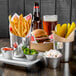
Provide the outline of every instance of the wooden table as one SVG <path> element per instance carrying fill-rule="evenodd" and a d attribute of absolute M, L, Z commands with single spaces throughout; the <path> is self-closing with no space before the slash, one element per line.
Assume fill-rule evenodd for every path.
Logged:
<path fill-rule="evenodd" d="M 49 67 L 44 67 L 44 63 L 40 62 L 35 65 L 34 66 L 29 68 L 23 67 L 21 67 L 10 65 L 0 62 L 0 76 L 76 76 L 76 64 L 75 60 L 70 61 L 72 62 L 66 63 L 61 63 L 59 68 L 55 69 L 47 68 Z M 4 38 L 1 39 L 0 40 L 0 48 L 3 46 L 9 46 L 9 39 L 5 39 L 7 38 L 3 39 Z"/>

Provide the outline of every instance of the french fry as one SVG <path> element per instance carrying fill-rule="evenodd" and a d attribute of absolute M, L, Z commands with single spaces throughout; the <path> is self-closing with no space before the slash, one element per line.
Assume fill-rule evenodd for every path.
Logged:
<path fill-rule="evenodd" d="M 19 35 L 21 38 L 21 14 L 19 17 L 18 28 L 18 30 L 20 35 Z"/>
<path fill-rule="evenodd" d="M 30 27 L 30 18 L 28 21 L 28 30 Z"/>
<path fill-rule="evenodd" d="M 11 34 L 12 32 L 15 36 L 15 32 L 12 26 L 11 17 L 11 15 L 9 15 L 9 19 L 10 27 L 9 27 Z"/>
<path fill-rule="evenodd" d="M 27 21 L 23 18 L 23 29 L 22 36 L 24 36 L 24 35 L 27 31 L 27 24 L 26 26 Z"/>
<path fill-rule="evenodd" d="M 31 19 L 29 19 L 28 22 L 28 32 L 29 32 L 31 24 Z"/>
<path fill-rule="evenodd" d="M 23 15 L 21 13 L 20 18 L 20 31 L 22 37 L 22 33 L 23 21 Z"/>
<path fill-rule="evenodd" d="M 23 36 L 23 18 L 22 20 L 22 27 L 21 32 L 21 36 Z"/>
<path fill-rule="evenodd" d="M 23 36 L 24 36 L 27 31 L 25 30 L 24 29 Z"/>
<path fill-rule="evenodd" d="M 23 34 L 24 37 L 25 33 L 29 33 L 28 32 L 27 21 L 25 24 L 25 28 Z"/>
<path fill-rule="evenodd" d="M 13 19 L 14 25 L 15 23 L 16 28 L 18 28 L 18 17 L 16 15 Z"/>
<path fill-rule="evenodd" d="M 32 21 L 30 18 L 29 23 L 29 29 L 31 25 L 31 21 Z"/>
<path fill-rule="evenodd" d="M 29 31 L 29 23 L 27 21 L 27 35 Z"/>
<path fill-rule="evenodd" d="M 13 33 L 16 35 L 17 35 L 17 31 L 15 30 L 14 23 L 12 21 L 10 22 L 12 29 Z"/>
<path fill-rule="evenodd" d="M 11 22 L 11 15 L 9 15 L 9 22 Z"/>
<path fill-rule="evenodd" d="M 13 21 L 14 23 L 18 23 L 18 17 L 16 15 L 13 19 Z"/>
<path fill-rule="evenodd" d="M 17 36 L 20 36 L 19 30 L 15 27 L 16 33 L 17 31 Z"/>

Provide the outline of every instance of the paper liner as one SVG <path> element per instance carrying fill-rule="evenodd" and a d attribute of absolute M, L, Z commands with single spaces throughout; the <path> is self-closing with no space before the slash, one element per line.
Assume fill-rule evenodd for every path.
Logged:
<path fill-rule="evenodd" d="M 50 43 L 32 43 L 31 41 L 30 45 L 30 49 L 34 49 L 40 51 L 40 52 L 49 51 L 51 49 L 53 49 L 53 43 L 49 42 Z"/>
<path fill-rule="evenodd" d="M 74 41 L 75 31 L 75 30 L 66 38 L 61 37 L 56 34 L 55 35 L 55 31 L 53 31 L 54 39 L 55 41 L 60 42 L 73 42 Z"/>

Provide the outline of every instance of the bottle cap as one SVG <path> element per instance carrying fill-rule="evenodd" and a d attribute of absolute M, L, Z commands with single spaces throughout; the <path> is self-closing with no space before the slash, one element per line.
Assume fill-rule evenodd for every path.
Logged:
<path fill-rule="evenodd" d="M 39 3 L 37 2 L 34 3 L 34 8 L 39 8 Z"/>

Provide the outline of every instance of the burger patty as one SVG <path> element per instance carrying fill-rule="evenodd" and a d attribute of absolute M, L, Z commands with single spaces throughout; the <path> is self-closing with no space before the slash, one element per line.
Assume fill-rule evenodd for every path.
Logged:
<path fill-rule="evenodd" d="M 39 43 L 46 42 L 50 42 L 50 39 L 43 39 L 39 40 L 35 40 Z"/>
<path fill-rule="evenodd" d="M 43 35 L 41 36 L 42 35 L 38 36 L 35 38 L 47 37 L 49 36 L 47 35 Z"/>
<path fill-rule="evenodd" d="M 50 39 L 48 37 L 37 37 L 36 40 L 43 40 Z"/>

